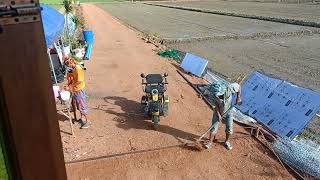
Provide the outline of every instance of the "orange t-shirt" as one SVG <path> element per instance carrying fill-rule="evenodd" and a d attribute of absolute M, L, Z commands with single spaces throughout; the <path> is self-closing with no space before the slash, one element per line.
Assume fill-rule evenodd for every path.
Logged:
<path fill-rule="evenodd" d="M 73 77 L 72 73 L 67 72 L 66 77 L 68 85 L 69 85 L 73 83 Z"/>
<path fill-rule="evenodd" d="M 78 82 L 80 82 L 80 83 L 73 87 L 72 92 L 80 91 L 81 90 L 85 87 L 84 72 L 82 68 L 81 69 L 80 65 L 76 65 L 76 67 L 72 73 L 72 84 L 74 84 Z"/>

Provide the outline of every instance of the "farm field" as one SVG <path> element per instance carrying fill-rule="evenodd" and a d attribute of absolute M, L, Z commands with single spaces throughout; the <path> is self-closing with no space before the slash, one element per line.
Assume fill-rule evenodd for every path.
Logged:
<path fill-rule="evenodd" d="M 49 6 L 59 11 L 62 7 L 63 9 L 63 5 L 61 4 L 49 4 Z"/>
<path fill-rule="evenodd" d="M 221 1 L 192 1 L 182 2 L 176 1 L 178 2 L 156 2 L 153 4 L 160 4 L 164 5 L 194 8 L 203 9 L 214 10 L 222 12 L 228 12 L 240 14 L 244 14 L 260 16 L 271 17 L 284 18 L 302 20 L 312 22 L 320 22 L 320 4 L 314 4 L 310 3 L 306 4 L 300 4 L 270 3 L 248 2 L 243 2 Z"/>
<path fill-rule="evenodd" d="M 98 6 L 119 19 L 125 24 L 141 32 L 151 35 L 156 35 L 168 40 L 167 47 L 175 48 L 181 51 L 192 53 L 205 58 L 209 60 L 209 67 L 218 72 L 232 79 L 234 79 L 242 73 L 248 74 L 255 70 L 260 71 L 277 78 L 283 79 L 303 87 L 309 88 L 320 92 L 320 40 L 319 29 L 309 27 L 272 22 L 235 17 L 217 15 L 148 5 L 137 3 L 135 4 L 125 3 L 119 4 L 115 3 L 113 4 L 104 4 Z M 315 117 L 312 123 L 302 132 L 303 136 L 316 142 L 320 143 L 319 118 Z M 289 7 L 294 7 L 299 9 L 307 14 L 317 17 L 319 12 L 317 11 L 308 11 L 304 8 L 309 5 L 289 5 Z M 282 4 L 276 4 L 260 3 L 262 7 L 267 6 L 282 6 Z M 205 2 L 183 2 L 185 4 L 205 4 Z M 231 40 L 223 39 L 229 36 L 239 37 Z M 219 2 L 213 1 L 213 5 Z M 310 7 L 319 7 L 315 5 Z M 237 9 L 241 10 L 241 6 Z M 277 11 L 276 8 L 272 11 Z M 175 2 L 178 4 L 182 2 Z"/>
<path fill-rule="evenodd" d="M 258 38 L 265 33 L 269 34 L 280 32 L 284 34 L 291 32 L 298 32 L 306 30 L 313 30 L 317 32 L 318 28 L 313 28 L 270 22 L 240 18 L 199 13 L 145 5 L 141 4 L 127 4 L 110 4 L 98 5 L 127 24 L 137 29 L 142 32 L 152 35 L 156 34 L 163 38 L 174 39 L 178 41 L 168 44 L 168 46 L 183 51 L 193 53 L 206 58 L 210 61 L 209 66 L 224 75 L 233 78 L 239 75 L 239 73 L 249 73 L 254 70 L 262 71 L 266 73 L 292 82 L 302 86 L 316 90 L 320 90 L 320 74 L 318 69 L 320 68 L 319 60 L 320 36 L 316 32 L 307 36 L 279 37 Z M 230 35 L 239 36 L 249 36 L 254 34 L 258 34 L 256 38 L 233 40 L 201 40 L 201 38 L 218 36 L 221 37 Z M 184 43 L 183 39 L 192 39 Z"/>
<path fill-rule="evenodd" d="M 102 3 L 117 2 L 121 2 L 126 0 L 78 0 L 79 2 L 84 3 Z M 40 0 L 40 3 L 51 4 L 62 4 L 63 0 Z M 75 2 L 77 2 L 76 0 Z"/>
<path fill-rule="evenodd" d="M 170 44 L 169 47 L 178 49 L 187 52 L 191 52 L 210 60 L 209 67 L 222 74 L 234 80 L 241 73 L 249 74 L 253 71 L 261 71 L 272 76 L 277 77 L 320 92 L 320 59 L 320 35 L 315 35 L 313 36 L 282 38 L 259 39 L 251 40 L 206 41 L 196 41 L 189 43 L 178 43 Z"/>
<path fill-rule="evenodd" d="M 234 17 L 209 14 L 161 7 L 152 6 L 139 3 L 132 4 L 130 3 L 116 3 L 112 4 L 104 4 L 99 6 L 119 19 L 140 31 L 151 34 L 156 34 L 165 39 L 180 39 L 199 38 L 214 37 L 237 36 L 251 37 L 254 36 L 262 36 L 268 34 L 281 34 L 296 33 L 304 31 L 318 31 L 318 29 L 309 27 L 304 27 L 293 25 L 279 23 Z"/>
<path fill-rule="evenodd" d="M 234 134 L 232 138 L 234 149 L 228 152 L 223 145 L 224 135 L 224 128 L 221 128 L 217 136 L 218 141 L 211 150 L 196 151 L 183 146 L 184 142 L 190 142 L 206 131 L 211 121 L 212 111 L 176 71 L 176 67 L 169 61 L 159 56 L 154 52 L 155 46 L 142 40 L 134 30 L 128 28 L 112 16 L 96 6 L 91 4 L 83 4 L 84 16 L 88 25 L 95 33 L 95 42 L 92 57 L 86 64 L 86 72 L 88 103 L 92 125 L 89 129 L 80 129 L 77 123 L 74 127 L 76 138 L 70 136 L 70 124 L 59 117 L 59 121 L 68 176 L 68 179 L 212 179 L 235 179 L 239 178 L 248 179 L 290 179 L 294 178 L 277 161 L 271 157 L 263 146 L 256 141 L 240 125 L 234 124 Z M 168 72 L 168 94 L 170 98 L 170 115 L 166 117 L 161 117 L 159 128 L 154 131 L 151 120 L 143 116 L 143 111 L 140 101 L 143 94 L 141 86 L 141 79 L 140 75 L 142 72 L 147 74 Z"/>

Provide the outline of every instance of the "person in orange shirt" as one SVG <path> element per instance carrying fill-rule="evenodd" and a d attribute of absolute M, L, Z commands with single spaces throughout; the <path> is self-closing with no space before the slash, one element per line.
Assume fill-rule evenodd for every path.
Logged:
<path fill-rule="evenodd" d="M 90 123 L 87 117 L 88 113 L 88 107 L 86 101 L 85 84 L 84 76 L 84 72 L 81 66 L 77 64 L 76 63 L 73 59 L 68 59 L 65 63 L 68 67 L 72 68 L 72 72 L 67 74 L 68 85 L 71 92 L 72 92 L 73 98 L 75 100 L 77 108 L 80 112 L 81 116 L 80 119 L 81 127 L 82 129 L 89 128 L 91 124 Z M 85 119 L 85 121 L 82 120 L 83 116 Z"/>

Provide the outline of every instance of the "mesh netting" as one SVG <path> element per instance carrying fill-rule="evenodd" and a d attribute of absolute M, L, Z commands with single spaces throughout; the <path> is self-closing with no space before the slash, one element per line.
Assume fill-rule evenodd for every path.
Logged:
<path fill-rule="evenodd" d="M 181 60 L 180 59 L 180 56 L 178 51 L 175 49 L 169 49 L 171 50 L 160 51 L 158 54 L 159 56 L 167 58 L 171 58 L 177 61 Z"/>
<path fill-rule="evenodd" d="M 316 177 L 316 178 L 320 178 L 320 146 L 316 144 L 311 141 L 304 140 L 296 141 L 295 140 L 290 142 L 290 141 L 283 139 L 279 139 L 274 142 L 273 147 L 274 150 L 281 159 L 282 160 L 288 164 L 304 172 Z"/>
<path fill-rule="evenodd" d="M 300 170 L 315 177 L 320 179 L 320 145 L 308 140 L 303 139 L 298 141 L 296 140 L 291 141 L 289 140 L 279 138 L 273 143 L 273 148 L 276 153 L 281 159 L 281 160 L 295 168 Z M 234 107 L 230 110 L 235 120 L 246 124 L 249 123 L 254 123 L 255 121 L 254 119 L 242 113 Z M 218 83 L 223 83 L 228 84 L 228 82 L 214 73 L 209 71 L 203 76 L 210 84 L 220 82 Z M 198 87 L 201 92 L 203 92 L 206 97 L 211 104 L 213 104 L 212 95 L 211 91 L 213 91 L 210 85 L 206 86 Z"/>

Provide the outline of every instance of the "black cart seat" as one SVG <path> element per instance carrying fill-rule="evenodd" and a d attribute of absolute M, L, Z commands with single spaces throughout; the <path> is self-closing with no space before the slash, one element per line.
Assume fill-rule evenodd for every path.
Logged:
<path fill-rule="evenodd" d="M 157 89 L 160 94 L 164 93 L 167 89 L 163 84 L 158 84 L 160 85 L 147 85 L 145 88 L 145 92 L 147 93 L 151 93 L 153 89 Z"/>
<path fill-rule="evenodd" d="M 161 83 L 163 82 L 163 78 L 161 74 L 149 74 L 146 76 L 146 80 L 148 84 L 156 84 Z"/>

